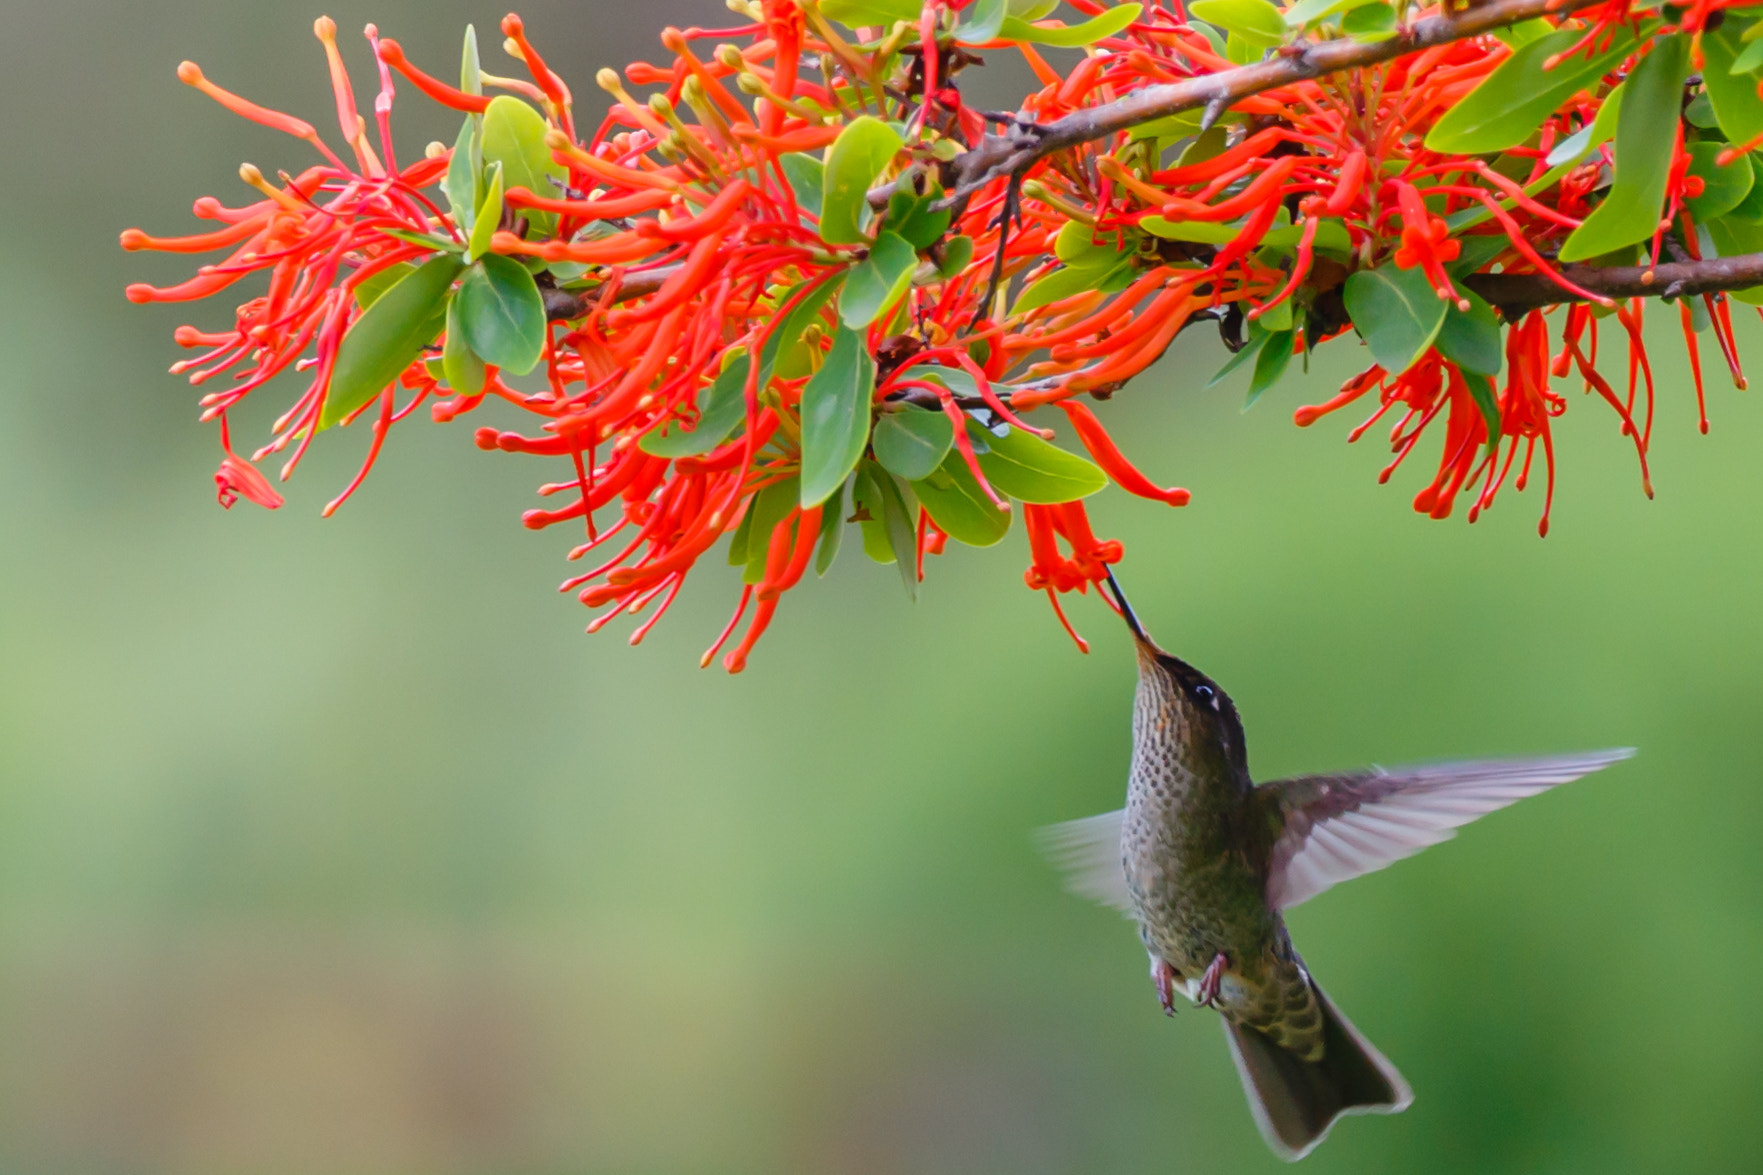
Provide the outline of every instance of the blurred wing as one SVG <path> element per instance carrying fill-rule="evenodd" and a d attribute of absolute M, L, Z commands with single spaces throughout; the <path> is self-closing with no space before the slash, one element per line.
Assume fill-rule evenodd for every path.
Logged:
<path fill-rule="evenodd" d="M 1051 863 L 1066 875 L 1066 889 L 1073 894 L 1126 911 L 1131 908 L 1122 859 L 1121 841 L 1124 811 L 1116 810 L 1095 816 L 1050 826 L 1039 830 L 1037 838 L 1041 850 Z"/>
<path fill-rule="evenodd" d="M 1306 776 L 1266 783 L 1255 790 L 1281 830 L 1270 854 L 1267 896 L 1274 909 L 1290 908 L 1345 880 L 1369 873 L 1454 836 L 1456 828 L 1492 811 L 1633 756 L 1632 747 L 1557 757 L 1450 763 L 1329 776 Z"/>

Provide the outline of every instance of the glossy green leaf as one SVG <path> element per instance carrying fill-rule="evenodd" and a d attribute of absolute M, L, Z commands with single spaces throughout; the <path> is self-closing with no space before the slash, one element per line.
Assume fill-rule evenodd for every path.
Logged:
<path fill-rule="evenodd" d="M 777 528 L 797 505 L 798 479 L 792 475 L 770 485 L 755 494 L 743 525 L 746 533 L 741 553 L 744 566 L 743 583 L 756 585 L 763 579 L 771 541 Z M 731 563 L 734 553 L 731 547 Z"/>
<path fill-rule="evenodd" d="M 1494 35 L 1509 47 L 1516 49 L 1548 35 L 1556 31 L 1556 26 L 1540 18 L 1532 18 L 1493 31 Z"/>
<path fill-rule="evenodd" d="M 1281 44 L 1289 33 L 1284 14 L 1267 0 L 1194 0 L 1186 8 L 1191 15 L 1226 30 L 1261 48 L 1269 48 Z"/>
<path fill-rule="evenodd" d="M 1073 26 L 1051 28 L 1029 23 L 1014 16 L 1008 17 L 1003 21 L 999 35 L 1001 39 L 1034 43 L 1069 48 L 1081 47 L 1118 34 L 1137 19 L 1143 7 L 1137 2 L 1115 7 L 1089 20 Z"/>
<path fill-rule="evenodd" d="M 1501 369 L 1504 353 L 1500 323 L 1492 308 L 1474 292 L 1459 287 L 1459 295 L 1470 303 L 1469 311 L 1460 311 L 1447 303 L 1447 313 L 1434 344 L 1440 354 L 1465 372 L 1490 377 L 1497 375 Z"/>
<path fill-rule="evenodd" d="M 845 488 L 843 483 L 823 505 L 815 559 L 816 576 L 823 576 L 829 570 L 836 558 L 840 548 L 844 531 L 844 506 Z"/>
<path fill-rule="evenodd" d="M 317 427 L 327 429 L 377 396 L 407 368 L 440 333 L 444 325 L 450 288 L 463 265 L 455 256 L 448 254 L 433 258 L 386 290 L 354 322 L 341 342 Z"/>
<path fill-rule="evenodd" d="M 887 564 L 895 562 L 894 554 L 885 523 L 885 508 L 876 478 L 886 473 L 873 463 L 865 461 L 859 464 L 853 483 L 854 519 L 858 522 L 866 556 L 878 563 Z"/>
<path fill-rule="evenodd" d="M 1484 419 L 1490 448 L 1498 448 L 1502 431 L 1502 421 L 1493 384 L 1487 375 L 1465 371 L 1464 380 Z"/>
<path fill-rule="evenodd" d="M 1398 30 L 1399 17 L 1395 8 L 1381 0 L 1355 7 L 1342 19 L 1342 31 L 1348 37 L 1361 43 L 1373 43 L 1389 39 L 1395 36 Z"/>
<path fill-rule="evenodd" d="M 1738 55 L 1729 68 L 1728 73 L 1733 76 L 1741 76 L 1754 73 L 1763 68 L 1763 40 L 1751 40 Z M 1763 27 L 1763 22 L 1758 22 L 1753 28 Z"/>
<path fill-rule="evenodd" d="M 355 298 L 361 309 L 365 310 L 384 293 L 403 279 L 416 271 L 416 266 L 405 262 L 399 262 L 376 272 L 356 285 L 354 292 Z"/>
<path fill-rule="evenodd" d="M 1677 35 L 1661 40 L 1636 66 L 1622 88 L 1620 119 L 1616 134 L 1614 182 L 1602 202 L 1564 242 L 1558 256 L 1565 262 L 1585 260 L 1652 237 L 1661 217 L 1681 106 L 1682 86 L 1690 66 L 1689 36 Z"/>
<path fill-rule="evenodd" d="M 1286 371 L 1293 356 L 1293 332 L 1289 329 L 1270 331 L 1266 343 L 1261 347 L 1242 411 L 1248 411 L 1265 391 L 1273 387 Z"/>
<path fill-rule="evenodd" d="M 460 87 L 463 92 L 479 97 L 483 93 L 480 54 L 474 25 L 468 23 L 465 30 L 462 54 Z"/>
<path fill-rule="evenodd" d="M 459 254 L 463 253 L 463 245 L 449 237 L 441 235 L 417 233 L 404 230 L 388 228 L 381 228 L 377 230 L 380 234 L 415 245 L 426 250 Z"/>
<path fill-rule="evenodd" d="M 1750 165 L 1753 177 L 1753 184 L 1743 199 L 1727 213 L 1723 219 L 1736 219 L 1756 224 L 1763 224 L 1763 183 L 1756 182 L 1759 171 L 1763 169 L 1763 162 L 1751 155 L 1747 155 L 1747 161 Z"/>
<path fill-rule="evenodd" d="M 1203 113 L 1200 109 L 1180 112 L 1135 125 L 1128 132 L 1129 143 L 1148 139 L 1169 138 L 1185 138 L 1198 134 Z"/>
<path fill-rule="evenodd" d="M 1239 226 L 1219 222 L 1201 221 L 1173 221 L 1159 215 L 1146 216 L 1139 222 L 1141 228 L 1159 238 L 1207 244 L 1222 245 L 1233 241 L 1242 232 Z"/>
<path fill-rule="evenodd" d="M 465 119 L 455 144 L 443 185 L 454 221 L 462 231 L 469 233 L 476 221 L 476 210 L 478 202 L 478 176 L 472 158 L 478 139 L 478 118 L 468 115 Z"/>
<path fill-rule="evenodd" d="M 559 195 L 566 170 L 554 161 L 546 144 L 547 124 L 538 111 L 522 100 L 506 95 L 492 98 L 483 116 L 482 148 L 484 168 L 501 163 L 505 190 L 522 186 L 543 198 Z M 529 209 L 523 212 L 535 237 L 549 236 L 555 226 L 555 214 Z"/>
<path fill-rule="evenodd" d="M 1012 514 L 997 508 L 977 482 L 960 452 L 951 450 L 937 469 L 927 477 L 914 482 L 913 487 L 919 502 L 939 528 L 951 537 L 969 546 L 982 547 L 994 545 L 1006 535 L 1010 527 Z"/>
<path fill-rule="evenodd" d="M 1283 20 L 1288 27 L 1295 28 L 1322 20 L 1328 17 L 1347 11 L 1364 4 L 1375 2 L 1375 0 L 1301 0 L 1283 13 Z"/>
<path fill-rule="evenodd" d="M 904 239 L 890 230 L 883 230 L 865 260 L 852 267 L 845 281 L 839 308 L 841 320 L 845 326 L 854 330 L 867 326 L 904 295 L 910 285 L 917 262 L 917 251 Z"/>
<path fill-rule="evenodd" d="M 910 488 L 885 470 L 877 467 L 870 470 L 882 504 L 884 529 L 903 583 L 911 600 L 916 600 L 918 587 L 917 564 L 917 524 L 918 504 Z"/>
<path fill-rule="evenodd" d="M 873 116 L 863 115 L 848 124 L 829 148 L 826 156 L 820 234 L 824 241 L 834 244 L 858 244 L 867 241 L 864 229 L 868 212 L 867 193 L 905 143 L 894 127 Z"/>
<path fill-rule="evenodd" d="M 493 236 L 499 225 L 503 214 L 503 170 L 500 164 L 493 164 L 488 168 L 487 190 L 474 218 L 474 225 L 470 233 L 467 250 L 467 261 L 473 261 L 489 253 Z"/>
<path fill-rule="evenodd" d="M 1117 277 L 1131 274 L 1131 260 L 1124 260 L 1110 267 L 1090 265 L 1068 265 L 1043 276 L 1030 283 L 1011 307 L 1011 315 L 1020 315 L 1083 292 L 1107 288 Z"/>
<path fill-rule="evenodd" d="M 1693 127 L 1702 130 L 1713 130 L 1719 125 L 1708 93 L 1705 89 L 1695 95 L 1683 109 L 1683 119 Z"/>
<path fill-rule="evenodd" d="M 953 445 L 953 426 L 945 412 L 915 407 L 906 407 L 899 411 L 883 413 L 876 422 L 871 442 L 876 460 L 889 471 L 910 482 L 926 478 L 941 464 Z"/>
<path fill-rule="evenodd" d="M 845 273 L 839 273 L 817 285 L 791 309 L 788 315 L 768 337 L 762 349 L 758 386 L 761 391 L 768 387 L 774 374 L 780 378 L 793 379 L 809 374 L 812 368 L 808 349 L 803 340 L 809 326 L 818 323 L 824 327 L 820 312 L 830 298 L 841 289 L 846 277 Z M 792 290 L 778 298 L 778 305 L 786 304 L 796 291 Z"/>
<path fill-rule="evenodd" d="M 1216 157 L 1229 148 L 1229 127 L 1219 124 L 1211 127 L 1197 137 L 1183 149 L 1177 160 L 1178 167 L 1193 165 Z"/>
<path fill-rule="evenodd" d="M 1011 427 L 1003 436 L 993 435 L 990 441 L 990 452 L 979 457 L 980 466 L 988 481 L 999 492 L 1029 503 L 1052 504 L 1073 501 L 1099 491 L 1106 485 L 1106 477 L 1101 469 L 1086 459 L 1055 446 L 1035 434 Z"/>
<path fill-rule="evenodd" d="M 1488 154 L 1520 144 L 1577 91 L 1595 87 L 1602 77 L 1616 67 L 1634 48 L 1633 32 L 1622 26 L 1616 31 L 1610 48 L 1588 60 L 1583 54 L 1558 63 L 1553 70 L 1542 70 L 1544 60 L 1577 44 L 1585 33 L 1575 26 L 1523 45 L 1433 125 L 1424 142 L 1428 149 L 1445 153 Z"/>
<path fill-rule="evenodd" d="M 793 191 L 799 207 L 818 219 L 821 213 L 825 172 L 825 166 L 822 161 L 807 153 L 786 153 L 779 156 L 779 163 Z"/>
<path fill-rule="evenodd" d="M 1717 166 L 1715 159 L 1728 144 L 1713 142 L 1698 142 L 1689 146 L 1693 158 L 1688 174 L 1701 178 L 1704 184 L 1703 193 L 1686 201 L 1695 223 L 1702 224 L 1724 215 L 1740 205 L 1751 192 L 1754 182 L 1752 161 L 1748 155 L 1742 155 L 1726 166 Z"/>
<path fill-rule="evenodd" d="M 704 454 L 721 445 L 746 419 L 745 387 L 751 368 L 751 357 L 743 354 L 730 361 L 714 381 L 699 390 L 695 401 L 699 415 L 696 424 L 688 431 L 675 421 L 665 434 L 658 429 L 647 433 L 639 439 L 638 446 L 642 451 L 658 457 L 674 458 Z"/>
<path fill-rule="evenodd" d="M 1448 303 L 1440 299 L 1421 269 L 1401 270 L 1390 262 L 1376 269 L 1359 271 L 1347 277 L 1343 292 L 1345 305 L 1357 331 L 1364 338 L 1374 360 L 1393 376 L 1404 372 L 1431 347 L 1444 323 Z"/>
<path fill-rule="evenodd" d="M 920 13 L 919 0 L 819 0 L 819 9 L 822 14 L 851 28 L 870 26 L 892 26 L 896 21 L 916 22 Z"/>
<path fill-rule="evenodd" d="M 546 319 L 542 299 L 531 273 L 511 258 L 492 254 L 484 257 L 465 271 L 458 295 L 459 316 L 466 341 L 485 362 L 516 375 L 532 371 L 542 356 L 546 333 Z"/>
<path fill-rule="evenodd" d="M 1251 323 L 1243 346 L 1236 351 L 1206 384 L 1207 389 L 1216 386 L 1239 368 L 1253 362 L 1257 362 L 1261 349 L 1269 342 L 1270 335 L 1257 320 Z"/>
<path fill-rule="evenodd" d="M 982 44 L 996 39 L 1002 24 L 1009 11 L 1009 0 L 975 0 L 963 14 L 962 20 L 955 33 L 955 38 L 958 42 L 968 44 Z"/>
<path fill-rule="evenodd" d="M 1729 20 L 1718 29 L 1703 32 L 1701 44 L 1704 59 L 1703 80 L 1721 130 L 1734 143 L 1747 142 L 1763 131 L 1763 99 L 1758 96 L 1758 77 L 1749 72 L 1733 73 L 1733 68 L 1741 55 L 1740 34 Z"/>
<path fill-rule="evenodd" d="M 976 248 L 972 237 L 961 235 L 946 240 L 942 248 L 943 259 L 938 268 L 939 277 L 950 278 L 962 272 L 972 260 Z"/>
<path fill-rule="evenodd" d="M 841 327 L 823 364 L 803 389 L 801 400 L 801 503 L 805 508 L 820 504 L 849 476 L 866 447 L 869 436 L 875 367 L 862 333 Z"/>
<path fill-rule="evenodd" d="M 941 187 L 933 184 L 930 190 L 921 195 L 905 189 L 904 185 L 891 196 L 884 223 L 887 229 L 896 233 L 917 249 L 928 248 L 941 238 L 948 228 L 952 217 L 949 209 L 938 210 L 933 207 L 942 194 Z"/>
<path fill-rule="evenodd" d="M 474 396 L 483 393 L 487 373 L 485 363 L 470 347 L 460 320 L 459 299 L 449 299 L 441 366 L 447 383 L 454 392 L 463 396 Z"/>
<path fill-rule="evenodd" d="M 1704 224 L 1719 256 L 1736 256 L 1763 251 L 1763 224 L 1751 223 L 1739 220 L 1730 215 Z M 1763 284 L 1745 289 L 1730 292 L 1733 298 L 1751 305 L 1763 305 Z"/>

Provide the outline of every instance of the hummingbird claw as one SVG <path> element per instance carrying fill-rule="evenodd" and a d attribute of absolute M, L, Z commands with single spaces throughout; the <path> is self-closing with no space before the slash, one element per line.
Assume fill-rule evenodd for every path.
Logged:
<path fill-rule="evenodd" d="M 1196 993 L 1196 1002 L 1200 1007 L 1215 1006 L 1219 993 L 1223 976 L 1228 964 L 1227 956 L 1222 953 L 1217 953 L 1200 978 Z"/>
<path fill-rule="evenodd" d="M 1151 965 L 1151 976 L 1157 992 L 1160 1004 L 1165 1014 L 1172 1017 L 1177 1013 L 1174 998 L 1177 973 L 1169 963 L 1159 958 L 1153 957 Z"/>

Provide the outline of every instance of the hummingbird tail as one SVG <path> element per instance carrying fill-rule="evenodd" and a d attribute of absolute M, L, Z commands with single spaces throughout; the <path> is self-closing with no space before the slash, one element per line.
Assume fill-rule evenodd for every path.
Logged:
<path fill-rule="evenodd" d="M 1345 1114 L 1402 1112 L 1412 1101 L 1412 1091 L 1397 1069 L 1352 1025 L 1312 983 L 1324 1020 L 1324 1053 L 1318 1061 L 1305 1061 L 1258 1031 L 1224 1019 L 1226 1033 L 1255 1121 L 1270 1148 L 1282 1159 L 1296 1162 L 1321 1142 L 1337 1119 Z"/>

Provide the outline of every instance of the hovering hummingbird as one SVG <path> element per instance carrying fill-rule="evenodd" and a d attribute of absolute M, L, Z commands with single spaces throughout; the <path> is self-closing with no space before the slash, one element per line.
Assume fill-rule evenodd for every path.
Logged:
<path fill-rule="evenodd" d="M 1255 785 L 1248 769 L 1243 727 L 1233 702 L 1213 680 L 1151 641 L 1110 573 L 1109 583 L 1137 646 L 1139 678 L 1135 697 L 1132 758 L 1125 809 L 1046 829 L 1049 855 L 1068 872 L 1072 891 L 1124 910 L 1138 925 L 1161 1007 L 1173 1016 L 1175 992 L 1218 1010 L 1255 1122 L 1273 1152 L 1291 1162 L 1309 1154 L 1344 1113 L 1399 1113 L 1411 1103 L 1412 1091 L 1397 1069 L 1326 998 L 1290 941 L 1281 913 L 1347 879 L 1369 873 L 1453 836 L 1456 828 L 1501 807 L 1633 756 L 1629 748 L 1545 758 L 1480 761 L 1289 778 Z"/>

